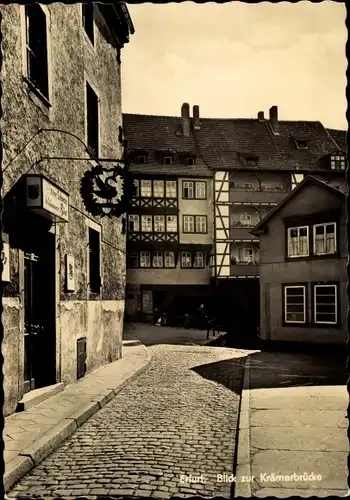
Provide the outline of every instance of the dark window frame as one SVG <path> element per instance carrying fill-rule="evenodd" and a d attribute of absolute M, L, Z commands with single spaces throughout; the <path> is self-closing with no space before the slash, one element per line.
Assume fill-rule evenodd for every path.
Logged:
<path fill-rule="evenodd" d="M 300 327 L 302 328 L 309 327 L 309 316 L 308 311 L 309 297 L 308 282 L 297 282 L 293 283 L 282 283 L 282 327 Z M 286 299 L 285 290 L 289 287 L 304 287 L 305 291 L 304 300 L 305 322 L 294 322 L 286 321 L 285 307 L 286 305 Z"/>
<path fill-rule="evenodd" d="M 200 250 L 201 251 L 194 251 L 193 254 L 193 268 L 196 269 L 204 269 L 206 267 L 205 264 L 205 252 Z M 200 254 L 198 253 L 202 254 L 203 261 L 203 265 L 201 266 L 195 266 L 195 262 L 196 254 Z"/>
<path fill-rule="evenodd" d="M 89 226 L 88 231 L 89 239 L 88 237 L 89 259 L 89 285 L 90 293 L 95 294 L 100 294 L 102 282 L 101 277 L 101 233 L 95 229 Z"/>
<path fill-rule="evenodd" d="M 174 251 L 169 250 L 165 250 L 164 252 L 163 250 L 163 260 L 164 268 L 167 269 L 173 269 L 177 267 L 176 260 L 176 255 Z M 165 264 L 166 260 L 166 256 L 164 255 L 167 253 L 172 253 L 173 255 L 174 260 L 174 264 L 171 266 L 169 266 Z"/>
<path fill-rule="evenodd" d="M 183 217 L 182 222 L 182 232 L 185 234 L 208 234 L 208 216 L 205 214 L 183 214 L 182 217 Z M 206 231 L 196 231 L 196 219 L 199 217 L 205 217 L 206 225 Z M 185 231 L 185 217 L 193 217 L 194 223 L 194 231 Z"/>
<path fill-rule="evenodd" d="M 100 127 L 99 104 L 99 98 L 97 94 L 87 79 L 85 84 L 86 90 L 86 100 L 85 104 L 86 122 L 87 145 L 90 152 L 98 158 L 99 157 L 100 141 Z"/>
<path fill-rule="evenodd" d="M 48 40 L 48 35 L 46 13 L 38 3 L 25 6 L 25 10 L 26 68 L 25 80 L 36 95 L 42 100 L 45 105 L 50 106 L 49 73 Z"/>
<path fill-rule="evenodd" d="M 153 180 L 151 179 L 140 179 L 139 186 L 139 198 L 152 198 L 153 196 Z M 146 195 L 148 196 L 142 194 L 142 183 L 145 182 L 149 182 L 151 187 L 151 191 L 150 195 Z"/>
<path fill-rule="evenodd" d="M 126 260 L 127 264 L 127 268 L 134 269 L 139 267 L 139 253 L 137 252 L 131 252 L 127 254 L 127 258 Z M 134 258 L 132 257 L 136 258 L 136 265 L 130 265 L 130 263 L 129 259 Z"/>
<path fill-rule="evenodd" d="M 163 158 L 163 164 L 166 165 L 173 165 L 173 157 L 168 155 L 165 155 Z M 168 160 L 169 160 L 169 162 L 165 161 Z"/>
<path fill-rule="evenodd" d="M 207 200 L 208 195 L 207 186 L 207 181 L 203 180 L 191 180 L 183 179 L 182 182 L 182 199 L 189 200 Z M 204 184 L 205 188 L 205 195 L 202 199 L 202 197 L 197 197 L 196 194 L 196 187 L 197 183 L 199 183 Z M 185 196 L 185 189 L 189 188 L 185 187 L 185 183 L 192 184 L 192 188 L 193 196 Z"/>
<path fill-rule="evenodd" d="M 181 252 L 180 250 L 180 268 L 183 269 L 193 269 L 193 256 L 191 251 L 186 250 L 182 250 Z M 185 252 L 186 253 L 190 254 L 191 264 L 190 266 L 183 266 L 182 256 Z"/>
<path fill-rule="evenodd" d="M 285 261 L 294 261 L 324 259 L 340 258 L 340 215 L 338 210 L 337 210 L 326 213 L 316 214 L 295 219 L 284 219 L 285 229 Z M 334 253 L 316 254 L 314 246 L 314 226 L 326 224 L 329 224 L 334 222 L 336 234 L 335 243 L 336 248 Z M 308 227 L 308 244 L 309 254 L 306 256 L 289 257 L 288 252 L 288 230 L 292 228 L 297 228 Z"/>

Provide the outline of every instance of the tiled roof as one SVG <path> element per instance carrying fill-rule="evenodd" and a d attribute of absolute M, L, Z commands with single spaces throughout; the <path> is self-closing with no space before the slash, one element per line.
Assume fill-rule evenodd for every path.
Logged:
<path fill-rule="evenodd" d="M 190 135 L 185 138 L 181 133 L 181 117 L 123 114 L 124 130 L 129 149 L 137 148 L 144 149 L 149 152 L 147 165 L 132 165 L 131 170 L 148 173 L 171 173 L 191 175 L 210 175 L 211 170 L 223 169 L 282 170 L 300 170 L 311 171 L 324 170 L 318 160 L 340 148 L 336 142 L 347 133 L 340 131 L 327 131 L 320 122 L 296 121 L 278 121 L 278 136 L 272 133 L 268 120 L 260 121 L 256 119 L 224 119 L 200 118 L 200 130 L 191 130 Z M 175 152 L 174 163 L 171 167 L 162 165 L 155 151 L 161 149 L 170 149 Z M 196 166 L 188 166 L 180 163 L 180 158 L 176 155 L 183 151 L 197 153 Z M 242 165 L 239 155 L 250 155 L 259 157 L 258 166 Z M 298 149 L 294 138 L 307 141 L 308 149 Z"/>
<path fill-rule="evenodd" d="M 265 217 L 251 230 L 251 234 L 256 235 L 263 228 L 270 218 L 292 199 L 299 192 L 304 189 L 305 185 L 311 184 L 315 184 L 320 186 L 327 190 L 328 190 L 345 200 L 346 194 L 340 190 L 335 188 L 329 184 L 309 174 L 304 180 L 300 182 L 297 186 L 282 199 L 279 204 L 269 211 Z"/>
<path fill-rule="evenodd" d="M 347 132 L 333 129 L 327 129 L 328 132 L 336 143 L 338 147 L 338 149 L 346 153 L 347 153 L 347 147 L 348 149 L 347 142 Z"/>

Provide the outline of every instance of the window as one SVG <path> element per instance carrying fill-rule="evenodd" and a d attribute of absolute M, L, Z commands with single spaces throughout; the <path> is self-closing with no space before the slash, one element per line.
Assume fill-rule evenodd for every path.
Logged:
<path fill-rule="evenodd" d="M 131 253 L 127 255 L 127 267 L 130 268 L 137 268 L 138 266 L 138 254 L 136 253 Z"/>
<path fill-rule="evenodd" d="M 141 197 L 151 197 L 152 195 L 152 181 L 148 180 L 141 180 Z"/>
<path fill-rule="evenodd" d="M 240 214 L 240 224 L 246 226 L 251 226 L 252 221 L 251 220 L 251 215 L 247 214 Z"/>
<path fill-rule="evenodd" d="M 164 181 L 160 180 L 154 180 L 153 183 L 153 196 L 159 198 L 163 198 L 164 196 Z"/>
<path fill-rule="evenodd" d="M 101 280 L 100 275 L 100 235 L 99 231 L 89 228 L 89 285 L 91 293 L 100 293 Z"/>
<path fill-rule="evenodd" d="M 146 156 L 142 155 L 140 156 L 138 156 L 137 159 L 137 163 L 140 164 L 146 164 Z"/>
<path fill-rule="evenodd" d="M 308 230 L 308 226 L 303 226 L 301 227 L 288 228 L 288 257 L 292 257 L 309 256 L 309 245 Z"/>
<path fill-rule="evenodd" d="M 294 173 L 292 174 L 291 175 L 291 189 L 293 190 L 304 178 L 304 174 L 298 174 Z"/>
<path fill-rule="evenodd" d="M 191 166 L 195 165 L 195 159 L 192 157 L 188 157 L 187 160 L 187 165 Z"/>
<path fill-rule="evenodd" d="M 129 217 L 129 232 L 137 232 L 140 230 L 139 215 L 134 214 L 130 214 Z"/>
<path fill-rule="evenodd" d="M 292 286 L 284 286 L 284 317 L 285 323 L 306 323 L 306 291 L 305 286 L 294 285 Z"/>
<path fill-rule="evenodd" d="M 207 220 L 206 216 L 196 216 L 195 219 L 195 232 L 198 233 L 206 233 L 207 231 Z"/>
<path fill-rule="evenodd" d="M 164 267 L 168 268 L 172 268 L 175 267 L 175 256 L 174 252 L 166 251 L 164 254 Z"/>
<path fill-rule="evenodd" d="M 146 215 L 142 215 L 141 218 L 141 231 L 144 232 L 152 232 L 153 228 L 152 220 L 152 216 Z"/>
<path fill-rule="evenodd" d="M 194 216 L 188 216 L 184 215 L 183 218 L 183 232 L 186 233 L 193 233 L 195 229 L 194 222 Z"/>
<path fill-rule="evenodd" d="M 253 249 L 251 248 L 244 248 L 243 250 L 242 261 L 246 263 L 252 263 L 253 261 Z"/>
<path fill-rule="evenodd" d="M 49 86 L 48 63 L 48 51 L 47 34 L 46 17 L 44 12 L 39 4 L 25 6 L 26 41 L 26 76 L 33 86 L 47 99 L 49 99 Z"/>
<path fill-rule="evenodd" d="M 176 181 L 166 181 L 166 197 L 171 198 L 176 198 L 177 196 L 177 185 Z"/>
<path fill-rule="evenodd" d="M 133 184 L 133 197 L 139 197 L 139 180 L 135 179 L 133 182 L 134 186 Z"/>
<path fill-rule="evenodd" d="M 160 252 L 153 252 L 152 257 L 152 267 L 159 268 L 163 267 L 163 252 L 159 251 Z"/>
<path fill-rule="evenodd" d="M 166 221 L 166 231 L 169 232 L 177 232 L 177 217 L 175 216 L 167 216 Z"/>
<path fill-rule="evenodd" d="M 206 183 L 201 181 L 199 183 L 199 181 L 195 183 L 195 198 L 198 199 L 206 199 Z"/>
<path fill-rule="evenodd" d="M 98 98 L 96 94 L 87 81 L 86 83 L 86 110 L 87 132 L 87 144 L 89 149 L 94 155 L 98 157 L 99 153 L 99 119 Z"/>
<path fill-rule="evenodd" d="M 338 319 L 337 316 L 337 285 L 314 285 L 314 322 L 317 324 L 337 324 Z"/>
<path fill-rule="evenodd" d="M 204 253 L 202 252 L 195 252 L 194 264 L 193 267 L 196 268 L 204 268 Z"/>
<path fill-rule="evenodd" d="M 334 170 L 345 170 L 346 166 L 345 157 L 344 155 L 339 154 L 337 155 L 332 155 L 331 158 L 331 169 Z"/>
<path fill-rule="evenodd" d="M 332 222 L 333 223 L 318 224 L 313 226 L 314 236 L 314 254 L 318 255 L 331 254 L 336 252 L 336 224 Z"/>
<path fill-rule="evenodd" d="M 150 252 L 148 251 L 141 251 L 140 254 L 140 267 L 150 267 L 151 262 L 150 261 Z"/>
<path fill-rule="evenodd" d="M 84 29 L 88 37 L 93 45 L 94 45 L 94 13 L 93 9 L 94 9 L 93 3 L 85 3 L 87 4 L 82 4 L 82 18 Z"/>
<path fill-rule="evenodd" d="M 191 268 L 192 266 L 192 257 L 191 252 L 187 252 L 187 251 L 185 252 L 181 252 L 181 267 L 184 268 Z"/>
<path fill-rule="evenodd" d="M 154 218 L 154 231 L 157 232 L 165 232 L 165 217 L 162 215 L 155 215 Z"/>
<path fill-rule="evenodd" d="M 304 139 L 295 139 L 296 145 L 298 149 L 308 149 L 308 140 Z"/>
<path fill-rule="evenodd" d="M 172 157 L 170 156 L 165 156 L 164 159 L 164 164 L 167 165 L 172 165 L 173 161 L 172 163 Z"/>
<path fill-rule="evenodd" d="M 183 181 L 183 198 L 186 199 L 193 199 L 194 197 L 194 183 L 191 181 Z"/>

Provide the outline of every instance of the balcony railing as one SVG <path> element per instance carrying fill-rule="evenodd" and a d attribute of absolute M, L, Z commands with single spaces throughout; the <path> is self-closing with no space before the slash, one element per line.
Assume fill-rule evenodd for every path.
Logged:
<path fill-rule="evenodd" d="M 289 192 L 289 190 L 269 190 L 247 189 L 233 189 L 231 188 L 229 192 L 229 201 L 232 202 L 260 203 L 277 203 L 283 199 Z"/>

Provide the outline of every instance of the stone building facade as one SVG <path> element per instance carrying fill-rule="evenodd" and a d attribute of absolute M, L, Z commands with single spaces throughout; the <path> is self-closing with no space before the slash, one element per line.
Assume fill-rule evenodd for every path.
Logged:
<path fill-rule="evenodd" d="M 120 358 L 124 307 L 125 267 L 125 239 L 120 218 L 94 217 L 86 209 L 80 193 L 81 180 L 84 173 L 96 165 L 96 159 L 102 158 L 101 165 L 110 165 L 123 155 L 120 57 L 122 48 L 134 30 L 127 8 L 123 2 L 115 6 L 52 3 L 48 5 L 23 6 L 15 4 L 1 7 L 2 24 L 3 78 L 2 84 L 3 188 L 4 203 L 3 224 L 4 254 L 8 256 L 3 270 L 3 312 L 4 338 L 2 348 L 4 364 L 5 415 L 14 412 L 23 395 L 30 396 L 32 390 L 60 383 L 67 384 L 102 365 Z"/>

